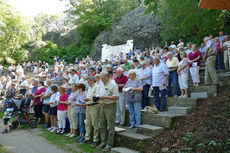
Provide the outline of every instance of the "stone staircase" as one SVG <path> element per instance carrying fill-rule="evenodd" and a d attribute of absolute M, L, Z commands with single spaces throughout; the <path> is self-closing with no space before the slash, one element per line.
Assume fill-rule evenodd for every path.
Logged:
<path fill-rule="evenodd" d="M 115 147 L 110 151 L 113 153 L 140 153 L 144 151 L 145 144 L 153 138 L 161 134 L 165 130 L 170 130 L 174 126 L 176 122 L 190 113 L 201 103 L 206 102 L 209 97 L 213 97 L 217 96 L 218 90 L 217 86 L 201 86 L 196 87 L 190 86 L 189 89 L 189 98 L 169 97 L 166 98 L 166 104 L 165 109 L 166 111 L 155 114 L 149 113 L 141 110 L 141 124 L 136 131 L 131 129 L 125 128 L 126 130 L 124 132 L 116 133 L 115 138 Z M 230 85 L 229 79 L 230 77 L 230 72 L 220 72 L 218 74 L 220 86 L 219 88 Z M 149 104 L 152 106 L 154 103 L 154 98 L 149 96 Z M 129 126 L 129 118 L 127 110 L 126 119 L 126 126 Z"/>

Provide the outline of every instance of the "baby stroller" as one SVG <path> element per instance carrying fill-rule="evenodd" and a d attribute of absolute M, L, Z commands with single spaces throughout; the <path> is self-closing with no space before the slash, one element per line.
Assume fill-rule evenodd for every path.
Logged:
<path fill-rule="evenodd" d="M 37 126 L 37 122 L 32 116 L 29 111 L 33 106 L 32 104 L 30 107 L 30 104 L 25 104 L 25 98 L 15 98 L 13 99 L 12 99 L 14 110 L 13 114 L 15 114 L 13 115 L 17 117 L 16 118 L 12 123 L 12 130 L 14 130 L 20 125 L 18 124 L 23 125 L 29 125 L 30 128 L 36 128 Z"/>

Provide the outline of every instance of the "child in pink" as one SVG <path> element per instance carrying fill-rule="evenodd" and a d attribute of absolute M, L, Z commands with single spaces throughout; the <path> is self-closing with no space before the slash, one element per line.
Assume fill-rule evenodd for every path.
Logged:
<path fill-rule="evenodd" d="M 66 122 L 67 111 L 68 105 L 67 106 L 68 100 L 68 96 L 65 92 L 65 87 L 60 87 L 60 97 L 58 103 L 58 109 L 57 113 L 58 125 L 59 129 L 57 130 L 57 134 L 60 134 L 58 133 L 63 134 L 65 132 Z"/>

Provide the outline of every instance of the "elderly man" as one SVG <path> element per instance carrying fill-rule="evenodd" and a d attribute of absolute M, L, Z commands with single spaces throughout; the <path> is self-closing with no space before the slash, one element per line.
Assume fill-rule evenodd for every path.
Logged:
<path fill-rule="evenodd" d="M 76 70 L 75 69 L 71 69 L 69 76 L 69 83 L 68 81 L 69 85 L 73 84 L 77 84 L 79 82 L 79 78 L 76 74 Z"/>
<path fill-rule="evenodd" d="M 86 129 L 85 142 L 83 143 L 90 141 L 92 128 L 90 127 L 93 127 L 94 131 L 93 138 L 93 142 L 91 146 L 95 148 L 99 141 L 99 129 L 98 125 L 99 119 L 99 105 L 98 103 L 93 101 L 93 97 L 97 97 L 98 95 L 98 87 L 95 82 L 95 78 L 93 76 L 89 76 L 91 77 L 88 77 L 87 81 L 89 85 L 89 88 L 87 93 L 87 97 L 85 100 L 87 105 L 86 112 L 86 123 L 85 125 Z"/>
<path fill-rule="evenodd" d="M 143 110 L 147 105 L 148 107 L 148 100 L 149 102 L 148 96 L 149 90 L 151 83 L 151 74 L 152 76 L 151 72 L 152 73 L 150 68 L 148 67 L 147 66 L 146 60 L 145 62 L 144 60 L 141 64 L 142 68 L 139 71 L 138 75 L 138 79 L 141 80 L 143 88 L 142 95 L 142 101 L 141 105 Z"/>
<path fill-rule="evenodd" d="M 212 36 L 208 37 L 205 37 L 204 40 L 206 44 L 206 51 L 204 57 L 204 61 L 206 61 L 207 59 L 205 70 L 205 85 L 209 85 L 211 81 L 210 79 L 212 79 L 213 84 L 216 85 L 218 84 L 218 81 L 216 72 L 215 67 L 216 59 L 217 49 L 215 43 L 213 39 L 211 39 Z"/>
<path fill-rule="evenodd" d="M 25 95 L 26 94 L 27 86 L 28 88 L 28 83 L 25 77 L 23 75 L 22 80 L 22 81 L 19 85 L 19 89 L 20 87 L 19 93 Z"/>
<path fill-rule="evenodd" d="M 226 42 L 223 43 L 224 55 L 224 61 L 225 69 L 228 70 L 230 69 L 230 36 L 229 35 L 225 36 L 225 38 Z"/>
<path fill-rule="evenodd" d="M 115 77 L 115 82 L 116 82 L 119 88 L 119 100 L 117 102 L 116 121 L 115 119 L 116 124 L 121 124 L 119 125 L 124 126 L 125 122 L 126 105 L 126 97 L 125 93 L 122 92 L 123 87 L 124 87 L 128 80 L 128 77 L 122 73 L 125 71 L 121 68 L 119 68 L 117 69 L 117 73 L 118 75 L 116 79 Z"/>
<path fill-rule="evenodd" d="M 154 59 L 154 66 L 152 70 L 152 83 L 154 99 L 155 106 L 157 107 L 159 111 L 163 111 L 164 109 L 166 98 L 165 99 L 166 93 L 166 86 L 168 78 L 169 73 L 168 70 L 167 66 L 162 62 L 160 62 L 160 58 L 157 56 L 155 56 Z M 159 97 L 159 91 L 161 95 L 161 102 L 160 104 Z"/>
<path fill-rule="evenodd" d="M 168 84 L 166 93 L 168 97 L 169 96 L 172 94 L 170 94 L 171 82 L 172 80 L 174 87 L 174 92 L 175 96 L 174 97 L 180 96 L 179 95 L 178 80 L 177 68 L 179 63 L 179 61 L 177 57 L 173 57 L 172 53 L 170 52 L 168 52 L 167 55 L 168 58 L 166 62 L 166 65 L 169 69 L 169 71 Z"/>
<path fill-rule="evenodd" d="M 119 98 L 118 86 L 117 85 L 115 82 L 115 81 L 110 80 L 110 76 L 108 72 L 104 72 L 104 71 L 100 73 L 100 77 L 103 83 L 103 86 L 100 86 L 100 94 L 99 92 L 100 98 L 100 104 L 101 106 L 99 118 L 99 124 L 100 132 L 101 144 L 97 147 L 100 148 L 104 148 L 103 152 L 104 151 L 110 151 L 112 147 L 114 142 L 115 126 L 116 105 L 116 102 Z"/>

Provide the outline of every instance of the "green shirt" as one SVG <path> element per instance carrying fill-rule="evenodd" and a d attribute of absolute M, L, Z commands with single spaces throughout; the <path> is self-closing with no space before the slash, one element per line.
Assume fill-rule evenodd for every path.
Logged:
<path fill-rule="evenodd" d="M 125 69 L 128 70 L 130 69 L 130 64 L 129 61 L 126 65 L 125 63 Z"/>

